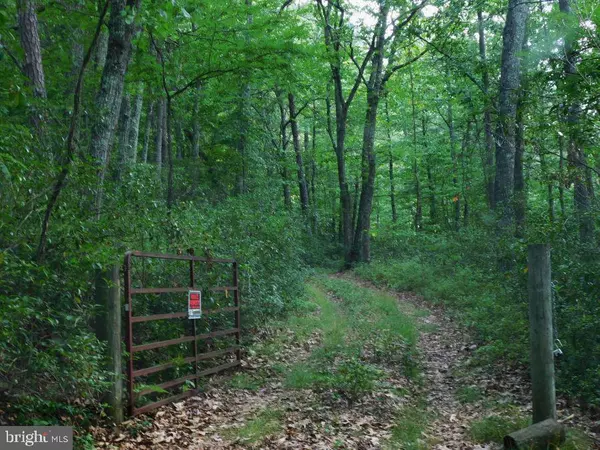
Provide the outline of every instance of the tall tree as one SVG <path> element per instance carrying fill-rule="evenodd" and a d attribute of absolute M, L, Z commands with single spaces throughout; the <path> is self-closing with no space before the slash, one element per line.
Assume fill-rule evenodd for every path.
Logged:
<path fill-rule="evenodd" d="M 529 9 L 528 3 L 518 0 L 509 0 L 505 26 L 503 31 L 501 69 L 499 96 L 498 119 L 496 153 L 495 204 L 499 210 L 499 227 L 505 231 L 512 230 L 514 222 L 514 207 L 513 202 L 516 135 L 516 126 L 517 106 L 521 84 L 521 50 L 523 46 Z"/>
<path fill-rule="evenodd" d="M 290 92 L 288 95 L 288 101 L 290 116 L 290 121 L 292 134 L 292 138 L 296 159 L 298 183 L 302 212 L 306 214 L 308 212 L 309 204 L 309 199 L 308 188 L 306 180 L 302 155 L 302 150 L 300 144 L 299 132 L 297 119 L 299 113 L 296 108 L 295 99 L 294 95 Z"/>
<path fill-rule="evenodd" d="M 484 160 L 484 171 L 486 191 L 486 196 L 489 208 L 495 208 L 494 189 L 494 142 L 492 130 L 491 106 L 489 73 L 486 48 L 485 27 L 482 10 L 480 6 L 477 11 L 478 32 L 479 55 L 482 66 L 482 85 L 485 105 L 484 114 L 485 149 Z"/>
<path fill-rule="evenodd" d="M 108 49 L 100 84 L 100 88 L 96 97 L 95 111 L 96 115 L 92 126 L 90 152 L 98 167 L 98 185 L 95 202 L 97 216 L 100 216 L 103 197 L 103 185 L 109 158 L 109 151 L 113 137 L 117 119 L 119 115 L 123 92 L 125 75 L 131 54 L 133 36 L 136 30 L 135 19 L 141 0 L 110 0 L 110 7 Z"/>
<path fill-rule="evenodd" d="M 19 32 L 20 39 L 25 58 L 23 66 L 23 70 L 25 74 L 29 79 L 32 86 L 34 95 L 41 98 L 46 98 L 47 94 L 45 80 L 45 76 L 42 59 L 41 45 L 38 28 L 38 20 L 36 10 L 36 4 L 34 0 L 17 0 Z"/>

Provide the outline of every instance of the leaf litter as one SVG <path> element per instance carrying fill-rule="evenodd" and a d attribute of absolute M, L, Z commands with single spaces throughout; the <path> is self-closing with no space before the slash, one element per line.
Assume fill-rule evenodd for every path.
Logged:
<path fill-rule="evenodd" d="M 470 433 L 471 423 L 490 414 L 489 398 L 512 405 L 523 415 L 531 415 L 530 388 L 524 367 L 471 368 L 469 363 L 477 346 L 470 337 L 442 308 L 433 307 L 415 294 L 386 291 L 348 275 L 335 275 L 362 287 L 397 296 L 399 306 L 423 325 L 418 342 L 423 383 L 413 383 L 392 364 L 382 367 L 385 376 L 373 391 L 354 401 L 349 401 L 332 390 L 288 388 L 273 364 L 298 364 L 308 359 L 312 351 L 321 345 L 321 332 L 317 330 L 304 340 L 296 339 L 292 330 L 268 328 L 257 333 L 256 341 L 268 344 L 283 333 L 289 339 L 278 339 L 279 347 L 268 356 L 250 351 L 245 354 L 241 373 L 252 375 L 259 374 L 264 379 L 259 390 L 231 388 L 231 376 L 215 376 L 210 379 L 204 391 L 184 401 L 165 406 L 153 413 L 134 418 L 126 422 L 117 430 L 101 427 L 92 428 L 97 448 L 116 449 L 241 449 L 246 448 L 269 449 L 362 449 L 405 448 L 400 444 L 392 445 L 390 440 L 400 411 L 414 404 L 416 398 L 423 399 L 430 420 L 414 448 L 439 450 L 458 449 L 483 450 L 497 448 L 490 444 L 473 443 Z M 266 413 L 275 413 L 269 427 L 275 426 L 273 430 L 257 439 L 245 438 L 240 431 Z M 579 425 L 593 438 L 599 437 L 592 431 L 594 423 L 566 406 L 564 401 L 560 400 L 558 414 L 570 425 Z M 480 397 L 467 402 L 459 400 L 457 392 L 466 386 L 481 393 Z M 414 313 L 427 310 L 427 315 Z"/>

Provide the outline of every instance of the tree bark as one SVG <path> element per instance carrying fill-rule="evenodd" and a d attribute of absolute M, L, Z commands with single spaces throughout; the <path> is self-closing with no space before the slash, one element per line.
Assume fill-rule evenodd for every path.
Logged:
<path fill-rule="evenodd" d="M 397 222 L 397 212 L 395 198 L 394 168 L 393 153 L 392 154 L 393 147 L 391 133 L 391 122 L 390 120 L 388 103 L 386 97 L 385 106 L 385 110 L 387 125 L 388 151 L 388 155 L 390 193 L 390 203 L 392 215 L 392 222 L 395 223 Z"/>
<path fill-rule="evenodd" d="M 435 183 L 432 170 L 431 158 L 428 151 L 427 146 L 427 137 L 426 130 L 427 130 L 425 113 L 423 114 L 421 120 L 422 136 L 425 148 L 425 152 L 427 155 L 426 167 L 428 184 L 429 193 L 430 211 L 430 220 L 432 224 L 437 224 L 437 205 Z"/>
<path fill-rule="evenodd" d="M 139 0 L 110 0 L 109 34 L 107 55 L 101 79 L 99 92 L 96 97 L 96 111 L 97 115 L 92 127 L 90 152 L 98 167 L 98 186 L 95 203 L 98 217 L 100 216 L 103 197 L 103 185 L 109 158 L 109 151 L 114 134 L 117 119 L 119 115 L 125 75 L 130 57 L 132 40 L 135 32 L 135 23 L 127 19 L 127 14 L 133 14 L 139 10 Z"/>
<path fill-rule="evenodd" d="M 131 120 L 129 129 L 128 144 L 128 150 L 127 155 L 130 164 L 137 162 L 137 150 L 139 138 L 139 128 L 143 103 L 143 86 L 142 86 L 136 96 L 131 115 Z"/>
<path fill-rule="evenodd" d="M 193 113 L 192 122 L 193 133 L 192 136 L 192 156 L 194 159 L 198 159 L 200 155 L 201 133 L 200 121 L 199 116 L 199 103 L 201 92 L 202 87 L 200 83 L 198 83 L 195 88 L 194 93 Z"/>
<path fill-rule="evenodd" d="M 517 104 L 521 82 L 521 58 L 519 54 L 523 47 L 527 20 L 529 12 L 529 7 L 527 3 L 520 0 L 509 0 L 505 26 L 503 32 L 503 45 L 500 82 L 496 155 L 495 198 L 496 207 L 500 209 L 499 228 L 504 232 L 508 232 L 513 229 L 514 216 L 513 194 L 514 190 L 515 143 Z"/>
<path fill-rule="evenodd" d="M 413 71 L 411 66 L 409 69 L 411 96 L 412 124 L 413 150 L 414 154 L 413 159 L 413 173 L 415 184 L 416 203 L 415 207 L 414 226 L 417 232 L 422 230 L 422 196 L 419 176 L 417 154 L 417 143 L 416 120 L 416 110 L 414 86 Z"/>
<path fill-rule="evenodd" d="M 131 125 L 131 103 L 129 94 L 125 93 L 122 98 L 118 123 L 117 128 L 117 156 L 118 154 L 116 171 L 114 172 L 116 181 L 121 180 L 122 173 L 128 165 L 128 160 L 129 146 L 128 142 L 129 136 L 129 129 Z"/>
<path fill-rule="evenodd" d="M 447 113 L 447 124 L 449 132 L 450 142 L 450 149 L 452 165 L 452 181 L 454 192 L 453 191 L 454 214 L 454 230 L 459 232 L 460 228 L 461 208 L 461 193 L 458 186 L 458 167 L 456 151 L 456 137 L 453 118 L 452 100 L 449 98 Z"/>
<path fill-rule="evenodd" d="M 17 0 L 17 6 L 20 40 L 25 58 L 23 69 L 31 84 L 34 96 L 42 98 L 47 98 L 47 94 L 45 82 L 45 77 L 42 60 L 41 47 L 38 29 L 38 20 L 36 10 L 36 5 L 34 0 Z"/>
<path fill-rule="evenodd" d="M 485 175 L 486 194 L 488 205 L 491 209 L 495 209 L 494 186 L 494 143 L 492 130 L 491 107 L 491 100 L 489 96 L 489 72 L 487 66 L 485 31 L 482 9 L 478 9 L 477 13 L 478 21 L 479 51 L 479 55 L 482 66 L 482 84 L 485 96 L 484 124 L 485 138 L 484 177 Z"/>
<path fill-rule="evenodd" d="M 155 161 L 157 168 L 158 173 L 160 174 L 162 168 L 163 156 L 163 135 L 165 132 L 164 128 L 165 106 L 165 99 L 159 99 L 157 107 L 156 123 L 155 146 Z"/>
<path fill-rule="evenodd" d="M 294 95 L 290 92 L 288 95 L 288 100 L 290 115 L 290 119 L 293 145 L 296 157 L 297 173 L 301 206 L 302 211 L 305 215 L 308 211 L 309 205 L 308 192 L 302 156 L 302 151 L 300 145 L 300 141 L 297 120 L 297 113 Z"/>
<path fill-rule="evenodd" d="M 142 153 L 142 162 L 147 164 L 148 158 L 148 152 L 151 134 L 152 128 L 152 124 L 155 119 L 155 101 L 152 101 L 148 107 L 148 111 L 146 117 L 146 124 L 145 131 L 143 148 Z"/>
<path fill-rule="evenodd" d="M 380 2 L 380 9 L 378 15 L 378 22 L 374 34 L 375 41 L 373 55 L 371 61 L 371 71 L 367 85 L 367 108 L 363 133 L 361 172 L 361 191 L 358 215 L 351 258 L 351 262 L 369 262 L 371 258 L 370 251 L 370 236 L 371 218 L 376 170 L 376 158 L 374 147 L 378 108 L 383 86 L 384 51 L 386 42 L 385 35 L 390 3 L 384 0 Z"/>
<path fill-rule="evenodd" d="M 515 237 L 520 238 L 524 237 L 526 213 L 526 196 L 527 196 L 524 176 L 523 163 L 524 150 L 525 150 L 523 110 L 524 106 L 523 95 L 521 95 L 517 107 L 515 142 L 515 157 L 514 180 L 514 194 L 515 224 Z"/>
<path fill-rule="evenodd" d="M 236 184 L 235 193 L 240 194 L 245 193 L 247 189 L 246 184 L 246 161 L 247 145 L 250 122 L 250 110 L 251 94 L 250 73 L 244 73 L 244 83 L 242 89 L 240 101 L 239 120 L 239 129 L 240 131 L 237 146 L 238 152 L 240 156 L 241 164 L 240 170 L 236 177 Z M 248 11 L 246 19 L 246 23 L 248 28 L 253 24 L 253 16 Z M 245 4 L 249 11 L 252 4 L 252 0 L 245 0 Z M 245 40 L 248 46 L 250 43 L 250 35 L 246 31 Z"/>
<path fill-rule="evenodd" d="M 172 141 L 173 143 L 173 127 L 172 123 L 173 119 L 173 110 L 171 97 L 167 97 L 165 104 L 165 115 L 164 122 L 165 120 L 164 131 L 165 135 L 163 141 L 163 148 L 166 153 L 166 157 L 168 166 L 167 183 L 167 207 L 170 211 L 174 203 L 174 175 Z"/>

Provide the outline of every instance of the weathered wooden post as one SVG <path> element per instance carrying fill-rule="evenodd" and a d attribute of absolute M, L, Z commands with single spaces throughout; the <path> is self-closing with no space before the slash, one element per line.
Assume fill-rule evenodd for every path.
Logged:
<path fill-rule="evenodd" d="M 110 407 L 110 413 L 113 420 L 118 426 L 123 420 L 123 405 L 122 401 L 123 379 L 122 375 L 121 330 L 120 274 L 118 265 L 114 265 L 105 270 L 97 271 L 95 285 L 95 297 L 99 311 L 96 322 L 96 336 L 107 345 L 107 370 L 110 375 L 111 384 L 106 395 L 107 402 Z"/>
<path fill-rule="evenodd" d="M 551 274 L 550 249 L 547 244 L 528 245 L 528 284 L 531 356 L 530 357 L 532 389 L 533 413 L 533 424 L 548 419 L 556 419 L 556 406 L 554 372 L 553 337 Z"/>
<path fill-rule="evenodd" d="M 529 427 L 512 433 L 504 437 L 504 449 L 547 449 L 549 444 L 557 445 L 565 440 L 565 427 L 556 421 L 556 405 L 554 375 L 553 335 L 551 277 L 550 249 L 547 244 L 528 245 L 528 285 L 531 357 L 530 355 L 533 413 L 533 424 Z"/>

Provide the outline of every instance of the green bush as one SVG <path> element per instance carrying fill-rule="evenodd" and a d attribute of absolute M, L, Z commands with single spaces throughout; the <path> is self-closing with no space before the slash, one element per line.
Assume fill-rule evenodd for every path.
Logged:
<path fill-rule="evenodd" d="M 512 249 L 497 250 L 494 236 L 483 227 L 471 228 L 460 233 L 437 234 L 402 232 L 391 227 L 382 227 L 373 243 L 377 259 L 369 264 L 360 265 L 355 268 L 357 275 L 376 284 L 402 291 L 413 291 L 436 303 L 443 303 L 465 325 L 471 329 L 480 345 L 476 353 L 483 363 L 500 359 L 527 364 L 529 357 L 529 331 L 527 298 L 526 241 L 518 241 Z M 597 279 L 600 268 L 600 261 L 581 258 L 579 248 L 566 236 L 556 236 L 552 241 L 553 286 L 556 330 L 554 335 L 562 341 L 564 355 L 557 360 L 557 387 L 560 391 L 578 399 L 584 404 L 600 404 L 600 336 L 596 331 L 600 326 L 600 284 Z M 498 267 L 498 251 L 506 251 L 513 257 L 513 270 L 502 273 Z"/>

